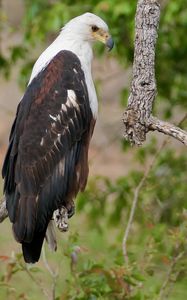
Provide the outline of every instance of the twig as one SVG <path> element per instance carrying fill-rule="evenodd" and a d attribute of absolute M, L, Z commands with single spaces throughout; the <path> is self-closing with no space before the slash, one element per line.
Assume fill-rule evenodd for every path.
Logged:
<path fill-rule="evenodd" d="M 0 204 L 0 223 L 4 221 L 4 218 L 5 220 L 8 216 L 8 212 L 6 208 L 6 202 L 5 197 L 3 197 Z"/>
<path fill-rule="evenodd" d="M 158 157 L 162 151 L 164 147 L 165 147 L 169 140 L 169 136 L 166 138 L 165 138 L 163 142 L 157 151 L 151 162 L 149 166 L 145 172 L 144 175 L 140 181 L 134 192 L 134 195 L 131 209 L 129 217 L 125 231 L 123 239 L 122 247 L 124 258 L 126 263 L 128 263 L 127 244 L 128 237 L 132 226 L 133 221 L 136 208 L 139 196 L 139 194 L 153 167 Z M 187 114 L 184 115 L 184 116 L 178 124 L 179 125 L 181 126 L 183 122 L 187 119 Z"/>
<path fill-rule="evenodd" d="M 29 265 L 25 265 L 27 264 L 23 265 L 22 266 L 22 267 L 28 275 L 32 280 L 40 289 L 46 298 L 50 300 L 50 295 L 49 295 L 47 290 L 45 289 L 47 288 L 44 288 L 40 281 L 36 280 L 35 276 L 32 276 L 34 275 L 30 272 L 29 267 Z"/>
<path fill-rule="evenodd" d="M 183 118 L 182 118 L 178 124 L 178 126 L 182 126 L 183 122 L 185 122 L 187 118 L 187 113 L 186 113 Z"/>
<path fill-rule="evenodd" d="M 181 142 L 185 145 L 187 146 L 187 132 L 174 125 L 164 121 L 162 121 L 155 117 L 151 116 L 149 120 L 150 123 L 149 128 L 151 130 L 156 130 L 172 137 L 173 137 Z"/>
<path fill-rule="evenodd" d="M 51 277 L 56 278 L 58 275 L 58 271 L 55 272 L 51 267 L 48 262 L 47 258 L 46 257 L 45 244 L 42 250 L 43 258 L 43 260 L 44 264 L 49 273 L 50 273 Z"/>
<path fill-rule="evenodd" d="M 44 264 L 46 268 L 50 274 L 52 279 L 52 282 L 51 295 L 49 299 L 51 300 L 55 300 L 55 294 L 56 284 L 59 273 L 58 271 L 55 272 L 51 267 L 49 263 L 48 262 L 46 255 L 45 248 L 45 244 L 42 249 L 43 259 Z"/>
<path fill-rule="evenodd" d="M 165 299 L 163 297 L 165 293 L 166 289 L 169 284 L 171 280 L 171 276 L 173 273 L 175 267 L 178 261 L 184 256 L 185 252 L 184 251 L 178 254 L 178 255 L 174 257 L 171 263 L 170 267 L 168 271 L 165 279 L 160 290 L 159 295 L 158 294 L 157 300 L 160 300 Z"/>
<path fill-rule="evenodd" d="M 159 150 L 156 154 L 148 168 L 145 172 L 144 175 L 136 188 L 134 192 L 134 196 L 130 213 L 127 225 L 125 231 L 123 239 L 122 248 L 125 261 L 128 264 L 127 244 L 127 242 L 132 225 L 136 208 L 139 197 L 140 190 L 141 190 L 156 160 L 158 155 L 163 147 L 163 143 Z M 165 146 L 165 143 L 164 144 Z"/>

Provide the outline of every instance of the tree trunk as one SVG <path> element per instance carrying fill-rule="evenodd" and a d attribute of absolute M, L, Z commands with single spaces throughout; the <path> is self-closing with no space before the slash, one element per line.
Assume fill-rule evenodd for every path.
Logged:
<path fill-rule="evenodd" d="M 187 145 L 187 132 L 167 122 L 162 121 L 151 115 L 155 98 L 157 93 L 155 75 L 155 48 L 157 37 L 157 32 L 159 27 L 160 9 L 160 5 L 159 0 L 139 0 L 137 6 L 135 25 L 135 45 L 133 69 L 133 76 L 130 94 L 128 100 L 128 105 L 123 116 L 123 121 L 125 126 L 124 137 L 131 142 L 131 144 L 141 145 L 146 139 L 147 132 L 156 130 L 177 139 L 184 144 Z"/>

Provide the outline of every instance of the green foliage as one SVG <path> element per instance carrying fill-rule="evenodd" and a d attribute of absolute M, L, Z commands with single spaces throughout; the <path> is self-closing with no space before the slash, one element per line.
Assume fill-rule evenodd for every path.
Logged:
<path fill-rule="evenodd" d="M 60 271 L 55 280 L 47 270 L 45 264 L 41 263 L 37 267 L 27 268 L 20 254 L 14 254 L 10 257 L 1 252 L 0 261 L 0 299 L 23 299 L 27 300 L 46 299 L 42 287 L 51 293 L 51 285 L 55 283 L 55 300 L 95 300 L 115 300 L 128 299 L 135 300 L 154 299 L 186 300 L 187 294 L 186 290 L 187 262 L 186 258 L 187 246 L 186 238 L 187 232 L 187 205 L 185 200 L 187 193 L 186 177 L 187 159 L 185 151 L 177 148 L 165 147 L 158 156 L 156 161 L 144 185 L 139 194 L 139 199 L 127 245 L 129 263 L 124 263 L 121 244 L 131 208 L 135 190 L 144 175 L 145 168 L 158 150 L 158 143 L 156 139 L 152 139 L 149 143 L 135 152 L 135 167 L 125 176 L 112 180 L 108 177 L 97 176 L 91 179 L 85 192 L 79 195 L 77 200 L 76 215 L 70 223 L 71 232 L 59 238 L 58 252 L 54 255 L 47 251 L 47 256 L 53 268 Z M 14 65 L 19 63 L 21 69 L 19 81 L 23 87 L 27 81 L 34 61 L 41 50 L 40 45 L 45 48 L 61 28 L 70 18 L 87 11 L 93 12 L 104 18 L 108 23 L 115 41 L 116 46 L 112 55 L 125 67 L 132 65 L 133 57 L 134 19 L 137 0 L 124 1 L 120 0 L 101 1 L 97 0 L 85 1 L 68 1 L 25 0 L 25 14 L 23 20 L 23 41 L 9 48 L 6 54 L 0 53 L 0 71 L 8 78 Z M 163 100 L 162 109 L 165 118 L 170 118 L 175 107 L 186 108 L 186 100 L 187 94 L 186 83 L 187 73 L 186 68 L 187 46 L 186 34 L 187 22 L 187 12 L 185 0 L 171 0 L 166 2 L 162 8 L 156 56 L 156 73 L 158 88 L 159 100 Z M 127 89 L 123 89 L 121 97 L 121 105 L 126 106 L 128 93 Z M 122 140 L 122 150 L 127 157 L 132 149 Z M 103 55 L 104 47 L 96 47 L 97 56 Z M 160 109 L 160 101 L 156 101 L 156 110 Z M 5 237 L 2 229 L 1 240 L 4 241 Z M 0 23 L 4 20 L 0 14 Z"/>
<path fill-rule="evenodd" d="M 187 27 L 187 9 L 185 3 L 181 0 L 177 1 L 169 1 L 167 5 L 163 9 L 161 16 L 160 28 L 158 40 L 157 52 L 156 59 L 157 59 L 156 70 L 158 85 L 158 91 L 160 95 L 164 98 L 168 100 L 168 110 L 165 111 L 171 113 L 173 105 L 183 105 L 186 109 L 186 99 L 187 95 L 186 84 L 187 71 L 185 66 L 185 62 L 187 55 L 187 42 L 184 38 L 183 42 L 184 33 Z"/>
<path fill-rule="evenodd" d="M 187 159 L 186 154 L 180 156 L 170 149 L 161 153 L 154 168 L 151 173 L 143 190 L 140 195 L 140 199 L 144 199 L 139 209 L 138 213 L 140 217 L 140 222 L 144 222 L 144 211 L 150 209 L 157 212 L 155 216 L 151 216 L 152 221 L 166 222 L 170 222 L 174 225 L 180 224 L 181 220 L 180 215 L 177 215 L 175 211 L 175 207 L 183 207 L 183 209 L 187 209 L 187 205 L 184 201 L 184 197 L 187 193 L 186 176 Z M 136 171 L 131 171 L 127 176 L 119 178 L 115 182 L 111 182 L 109 178 L 97 177 L 91 180 L 87 189 L 84 193 L 79 195 L 77 208 L 81 211 L 84 210 L 89 217 L 90 222 L 94 222 L 95 226 L 99 226 L 102 221 L 103 215 L 108 218 L 109 224 L 115 225 L 122 222 L 122 220 L 128 216 L 128 210 L 131 206 L 133 195 L 133 191 L 138 184 L 142 176 L 142 172 Z M 154 148 L 152 143 L 145 148 L 139 149 L 141 162 L 145 164 L 145 154 L 147 156 L 154 153 Z M 112 210 L 108 209 L 112 203 Z M 145 217 L 145 221 L 147 221 L 147 214 Z M 175 191 L 173 191 L 173 187 L 175 187 Z"/>
<path fill-rule="evenodd" d="M 100 232 L 95 233 L 94 243 L 99 245 L 91 246 L 90 235 L 88 228 L 81 228 L 81 235 L 75 234 L 63 239 L 59 244 L 59 250 L 56 255 L 47 252 L 54 269 L 60 271 L 55 280 L 55 299 L 72 300 L 99 299 L 103 300 L 144 299 L 157 299 L 164 282 L 172 265 L 173 267 L 169 276 L 169 283 L 166 289 L 168 293 L 174 284 L 174 288 L 168 299 L 172 300 L 177 299 L 181 300 L 186 299 L 186 276 L 187 262 L 185 257 L 186 253 L 186 231 L 187 221 L 185 216 L 183 223 L 180 227 L 174 227 L 169 230 L 168 224 L 153 224 L 149 222 L 145 224 L 138 223 L 137 228 L 132 235 L 129 241 L 129 264 L 124 264 L 122 255 L 120 250 L 121 244 L 119 237 L 115 234 L 120 231 L 123 235 L 122 228 L 119 227 L 112 230 L 107 228 L 105 223 L 102 229 L 106 232 L 101 236 Z M 46 299 L 43 289 L 49 296 L 52 291 L 52 284 L 54 281 L 50 274 L 45 271 L 46 266 L 42 264 L 36 267 L 30 267 L 26 266 L 21 255 L 19 254 L 11 257 L 3 255 L 0 256 L 1 263 L 0 282 L 1 287 L 0 292 L 1 299 L 25 299 L 29 300 L 36 299 Z M 111 237 L 107 236 L 107 232 L 114 235 L 112 242 Z M 23 282 L 20 287 L 19 281 Z M 86 216 L 81 216 L 84 220 Z M 174 263 L 176 258 L 178 263 Z"/>
<path fill-rule="evenodd" d="M 64 235 L 62 240 L 58 235 L 58 252 L 52 254 L 46 249 L 47 256 L 52 268 L 60 272 L 55 280 L 55 287 L 56 299 L 70 300 L 99 299 L 103 300 L 144 299 L 155 299 L 186 300 L 186 290 L 187 262 L 186 258 L 187 248 L 186 236 L 187 232 L 187 208 L 184 199 L 187 193 L 186 174 L 187 159 L 186 155 L 179 155 L 173 150 L 167 149 L 160 153 L 156 162 L 143 188 L 140 192 L 138 206 L 135 214 L 135 218 L 128 241 L 128 263 L 124 263 L 121 247 L 121 243 L 131 207 L 134 191 L 143 176 L 143 172 L 135 171 L 112 182 L 108 177 L 98 177 L 91 179 L 85 192 L 78 197 L 76 218 L 72 218 L 71 229 L 72 233 Z M 11 256 L 0 255 L 0 283 L 1 287 L 0 296 L 9 299 L 25 299 L 30 300 L 38 298 L 45 299 L 41 286 L 50 294 L 53 279 L 49 273 L 44 271 L 46 266 L 42 264 L 29 268 L 24 264 L 21 254 Z M 146 158 L 155 154 L 154 150 L 157 146 L 154 140 L 147 148 L 151 151 L 147 151 Z M 24 278 L 25 286 L 14 285 L 20 278 Z M 28 294 L 26 286 L 32 286 Z M 158 297 L 163 292 L 166 298 Z M 145 158 L 139 160 L 145 164 Z M 163 288 L 165 282 L 167 286 Z"/>

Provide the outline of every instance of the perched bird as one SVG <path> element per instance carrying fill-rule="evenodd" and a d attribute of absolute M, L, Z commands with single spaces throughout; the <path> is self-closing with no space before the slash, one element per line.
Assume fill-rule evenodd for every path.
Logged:
<path fill-rule="evenodd" d="M 4 191 L 9 218 L 13 225 L 13 232 L 16 240 L 21 243 L 24 258 L 27 263 L 34 263 L 39 260 L 42 246 L 46 231 L 54 211 L 63 207 L 67 208 L 69 218 L 74 213 L 74 199 L 79 191 L 84 191 L 87 182 L 88 172 L 88 150 L 97 116 L 98 106 L 97 98 L 91 73 L 92 51 L 92 45 L 94 41 L 102 41 L 110 50 L 113 46 L 113 41 L 109 33 L 107 24 L 95 14 L 86 13 L 69 21 L 62 29 L 59 35 L 51 45 L 43 52 L 34 65 L 29 83 L 23 97 L 18 106 L 16 115 L 9 138 L 9 144 L 2 171 L 2 175 L 4 179 Z"/>

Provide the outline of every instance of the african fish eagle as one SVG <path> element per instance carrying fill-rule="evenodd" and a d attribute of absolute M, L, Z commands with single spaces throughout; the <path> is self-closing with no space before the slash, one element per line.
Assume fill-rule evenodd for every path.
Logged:
<path fill-rule="evenodd" d="M 86 13 L 69 21 L 62 29 L 59 35 L 51 45 L 43 52 L 34 65 L 29 83 L 23 97 L 18 106 L 16 116 L 13 123 L 9 139 L 9 144 L 2 171 L 2 175 L 4 179 L 4 191 L 9 218 L 13 225 L 13 232 L 16 240 L 21 243 L 24 258 L 26 263 L 34 263 L 39 260 L 42 246 L 46 231 L 54 211 L 63 207 L 67 208 L 69 218 L 74 213 L 74 199 L 79 191 L 84 191 L 87 182 L 88 172 L 88 149 L 97 116 L 98 106 L 97 98 L 91 73 L 92 51 L 92 45 L 94 41 L 98 40 L 106 44 L 110 50 L 113 46 L 113 41 L 109 33 L 107 24 L 99 17 L 90 13 Z"/>

